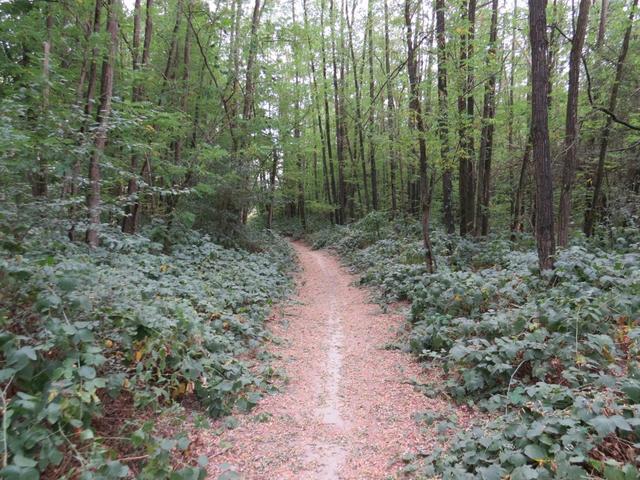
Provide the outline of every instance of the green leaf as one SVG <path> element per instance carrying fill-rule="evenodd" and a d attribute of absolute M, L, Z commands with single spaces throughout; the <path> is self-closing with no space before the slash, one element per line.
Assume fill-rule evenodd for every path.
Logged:
<path fill-rule="evenodd" d="M 480 474 L 482 480 L 500 480 L 506 472 L 506 471 L 498 465 L 492 465 L 488 467 L 481 467 L 477 469 Z"/>
<path fill-rule="evenodd" d="M 540 445 L 536 444 L 529 444 L 524 448 L 524 452 L 526 456 L 532 459 L 537 461 L 545 459 L 547 457 L 547 453 L 545 451 Z"/>
<path fill-rule="evenodd" d="M 518 467 L 513 470 L 510 476 L 511 480 L 531 480 L 536 479 L 540 476 L 537 470 L 528 465 L 524 465 Z"/>
<path fill-rule="evenodd" d="M 107 474 L 112 477 L 121 478 L 128 476 L 129 472 L 129 468 L 125 465 L 117 461 L 108 461 L 107 464 Z"/>
<path fill-rule="evenodd" d="M 34 467 L 37 465 L 37 461 L 33 459 L 26 457 L 20 454 L 16 454 L 13 458 L 13 463 L 18 466 L 21 467 Z"/>
<path fill-rule="evenodd" d="M 87 379 L 88 380 L 94 379 L 96 376 L 96 371 L 93 367 L 84 365 L 86 366 L 84 366 L 80 367 L 79 371 L 79 375 L 83 378 Z"/>

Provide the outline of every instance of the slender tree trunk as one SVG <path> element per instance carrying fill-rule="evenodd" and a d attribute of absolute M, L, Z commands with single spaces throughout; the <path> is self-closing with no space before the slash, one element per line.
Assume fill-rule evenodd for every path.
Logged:
<path fill-rule="evenodd" d="M 367 28 L 368 30 L 368 56 L 369 78 L 369 97 L 370 101 L 369 108 L 368 142 L 369 146 L 369 158 L 371 177 L 371 192 L 372 206 L 374 210 L 378 210 L 379 206 L 377 183 L 377 173 L 375 157 L 375 147 L 373 138 L 374 126 L 375 85 L 374 79 L 373 58 L 373 0 L 368 0 Z"/>
<path fill-rule="evenodd" d="M 578 18 L 572 41 L 569 62 L 569 80 L 566 113 L 564 148 L 564 159 L 558 216 L 557 237 L 558 245 L 565 247 L 568 243 L 570 217 L 571 217 L 573 185 L 575 181 L 577 162 L 578 130 L 578 108 L 579 86 L 580 67 L 591 2 L 590 0 L 580 0 Z"/>
<path fill-rule="evenodd" d="M 419 87 L 418 66 L 416 51 L 412 30 L 412 16 L 410 0 L 405 0 L 404 11 L 407 51 L 407 66 L 410 88 L 410 107 L 417 128 L 419 153 L 420 191 L 420 203 L 422 210 L 422 223 L 423 245 L 425 249 L 427 270 L 432 274 L 435 270 L 435 260 L 433 255 L 430 237 L 430 226 L 431 186 L 428 179 L 428 171 L 426 147 L 426 130 L 422 116 Z"/>
<path fill-rule="evenodd" d="M 445 14 L 445 0 L 435 0 L 436 18 L 437 55 L 438 75 L 437 79 L 438 95 L 438 106 L 439 110 L 438 121 L 438 134 L 440 142 L 440 149 L 441 161 L 443 165 L 442 185 L 443 191 L 443 223 L 448 234 L 453 234 L 455 230 L 453 213 L 452 186 L 452 172 L 450 162 L 448 137 L 449 133 L 448 118 L 447 68 Z"/>
<path fill-rule="evenodd" d="M 396 175 L 397 165 L 397 151 L 395 145 L 396 141 L 395 116 L 395 106 L 394 102 L 391 78 L 390 57 L 389 15 L 388 8 L 388 0 L 384 0 L 384 10 L 385 58 L 386 89 L 387 97 L 387 125 L 389 138 L 390 160 L 390 179 L 391 201 L 391 214 L 394 219 L 398 210 L 397 199 Z"/>
<path fill-rule="evenodd" d="M 294 112 L 295 110 L 293 135 L 295 139 L 298 175 L 297 188 L 297 208 L 302 229 L 306 232 L 305 191 L 304 184 L 306 173 L 305 162 L 300 151 L 301 149 L 300 141 L 301 137 L 300 122 L 300 83 L 299 58 L 296 50 L 293 57 L 294 67 L 295 99 Z M 292 12 L 292 20 L 294 27 L 296 24 L 296 12 L 295 8 L 296 0 L 292 0 L 291 4 Z M 294 42 L 298 44 L 298 39 L 294 37 Z"/>
<path fill-rule="evenodd" d="M 322 116 L 321 109 L 319 104 L 321 100 L 319 93 L 316 70 L 314 59 L 311 57 L 309 64 L 312 79 L 313 93 L 313 102 L 316 112 L 317 123 L 320 140 L 322 162 L 323 182 L 325 198 L 330 205 L 332 203 L 331 192 L 329 181 L 329 175 L 327 163 L 327 154 L 323 128 Z M 310 36 L 308 35 L 309 29 L 307 6 L 307 1 L 303 0 L 303 6 L 304 20 L 307 43 L 309 51 L 313 51 L 312 42 Z"/>
<path fill-rule="evenodd" d="M 496 56 L 498 0 L 492 0 L 492 11 L 490 31 L 489 46 L 487 53 L 487 62 L 490 72 L 485 88 L 483 111 L 483 120 L 478 171 L 478 190 L 475 229 L 475 234 L 485 236 L 489 233 L 489 209 L 491 193 L 491 168 L 493 148 L 495 105 L 497 67 Z"/>
<path fill-rule="evenodd" d="M 50 73 L 51 51 L 52 42 L 51 33 L 53 22 L 53 17 L 50 10 L 51 6 L 47 5 L 46 28 L 46 38 L 43 44 L 42 77 L 42 94 L 41 115 L 46 116 L 49 108 L 50 92 Z M 38 163 L 37 170 L 33 172 L 32 181 L 32 195 L 35 197 L 46 197 L 48 192 L 48 179 L 46 155 L 39 146 L 36 151 Z"/>
<path fill-rule="evenodd" d="M 360 157 L 363 179 L 365 211 L 369 209 L 370 202 L 369 198 L 368 179 L 365 156 L 364 139 L 362 116 L 362 109 L 361 105 L 362 99 L 360 84 L 353 40 L 353 30 L 352 28 L 353 16 L 348 23 L 348 30 L 350 51 L 353 67 L 353 77 L 355 92 L 355 100 L 356 116 L 355 127 L 357 132 L 358 144 L 359 148 L 358 151 Z M 368 36 L 368 29 L 364 34 Z"/>
<path fill-rule="evenodd" d="M 529 33 L 531 46 L 532 82 L 532 150 L 534 159 L 536 183 L 536 218 L 535 222 L 537 246 L 540 270 L 553 269 L 555 249 L 553 218 L 553 192 L 548 123 L 548 103 L 547 92 L 549 71 L 547 63 L 548 59 L 548 47 L 546 31 L 547 26 L 546 15 L 546 0 L 529 0 Z"/>
<path fill-rule="evenodd" d="M 92 247 L 98 247 L 98 226 L 100 222 L 101 196 L 101 184 L 100 162 L 106 145 L 108 125 L 111 110 L 113 90 L 114 65 L 116 60 L 118 37 L 118 30 L 117 11 L 119 7 L 119 0 L 109 0 L 108 9 L 107 31 L 109 35 L 107 55 L 103 62 L 102 68 L 100 105 L 97 118 L 97 127 L 94 139 L 94 146 L 89 165 L 89 181 L 90 187 L 87 204 L 89 225 L 86 234 L 86 242 Z"/>
<path fill-rule="evenodd" d="M 347 195 L 346 193 L 345 174 L 344 144 L 345 138 L 343 113 L 342 111 L 341 96 L 343 77 L 339 77 L 336 41 L 335 23 L 336 19 L 334 0 L 330 0 L 330 10 L 332 41 L 332 55 L 333 77 L 334 102 L 336 137 L 336 146 L 338 165 L 338 200 L 339 204 L 338 215 L 338 224 L 344 224 L 346 219 Z M 340 68 L 343 69 L 342 63 Z"/>
<path fill-rule="evenodd" d="M 475 106 L 473 91 L 474 82 L 473 55 L 474 48 L 476 0 L 463 0 L 463 20 L 466 24 L 461 35 L 460 70 L 461 74 L 466 77 L 462 87 L 462 92 L 458 99 L 458 111 L 461 118 L 459 131 L 460 143 L 459 148 L 460 152 L 459 173 L 460 222 L 460 235 L 464 236 L 473 231 L 475 209 L 474 205 L 475 195 L 475 178 L 473 162 L 474 156 L 473 122 Z"/>
<path fill-rule="evenodd" d="M 337 223 L 341 223 L 338 217 L 338 212 L 335 208 L 339 201 L 337 191 L 334 169 L 334 164 L 332 152 L 332 148 L 330 122 L 330 115 L 328 93 L 328 84 L 327 65 L 326 50 L 324 30 L 324 17 L 326 5 L 326 0 L 321 0 L 321 13 L 320 17 L 321 33 L 321 51 L 322 59 L 324 112 L 325 122 L 325 137 L 327 144 L 327 152 L 331 182 L 331 195 L 334 208 L 332 215 L 333 220 Z"/>
<path fill-rule="evenodd" d="M 130 177 L 127 188 L 127 194 L 128 200 L 125 209 L 125 215 L 122 222 L 122 232 L 129 234 L 134 234 L 136 230 L 136 226 L 132 212 L 132 203 L 137 194 L 138 155 L 135 153 L 131 155 L 130 166 Z M 134 23 L 132 45 L 132 68 L 134 75 L 134 83 L 132 97 L 133 102 L 139 101 L 140 88 L 137 83 L 135 76 L 138 71 L 140 66 L 139 62 L 141 29 L 141 22 L 140 18 L 141 12 L 141 0 L 135 0 L 134 7 Z"/>
<path fill-rule="evenodd" d="M 277 151 L 275 143 L 272 152 L 272 162 L 269 179 L 269 201 L 267 211 L 267 228 L 270 229 L 272 228 L 274 208 L 275 196 L 275 182 L 277 174 L 278 160 L 278 156 Z"/>
<path fill-rule="evenodd" d="M 176 17 L 171 36 L 169 51 L 162 77 L 162 83 L 160 91 L 159 102 L 158 102 L 161 106 L 164 102 L 164 97 L 166 93 L 169 82 L 173 81 L 175 77 L 176 64 L 179 52 L 178 37 L 183 14 L 183 0 L 178 0 L 176 7 Z"/>
<path fill-rule="evenodd" d="M 602 193 L 602 188 L 609 138 L 613 121 L 611 116 L 607 116 L 604 127 L 601 133 L 598 161 L 594 182 L 593 195 L 585 213 L 584 232 L 587 237 L 593 236 L 595 225 L 596 210 L 601 199 Z M 629 47 L 633 25 L 634 16 L 638 5 L 638 0 L 633 0 L 620 52 L 617 61 L 615 77 L 609 97 L 608 108 L 609 112 L 615 112 L 619 91 L 619 87 L 623 74 L 625 62 Z"/>
<path fill-rule="evenodd" d="M 524 215 L 524 204 L 525 186 L 532 144 L 531 133 L 529 133 L 522 158 L 520 171 L 518 179 L 518 183 L 515 194 L 512 223 L 511 227 L 512 237 L 514 240 L 516 232 L 523 232 L 523 226 L 522 219 Z"/>
<path fill-rule="evenodd" d="M 151 41 L 153 26 L 152 20 L 153 0 L 146 0 L 146 7 L 144 37 L 141 62 L 137 61 L 140 39 L 140 0 L 136 0 L 134 11 L 134 32 L 133 47 L 134 57 L 133 66 L 134 74 L 139 72 L 140 68 L 147 69 L 149 61 Z M 123 218 L 122 231 L 128 234 L 134 234 L 137 230 L 140 217 L 140 203 L 138 183 L 137 181 L 139 166 L 139 155 L 134 153 L 131 157 L 130 170 L 131 177 L 128 183 L 127 194 L 130 204 L 125 207 L 125 217 Z M 133 102 L 143 101 L 145 95 L 143 83 L 136 80 L 134 82 L 132 97 Z M 149 160 L 146 159 L 144 169 Z"/>
<path fill-rule="evenodd" d="M 607 19 L 608 12 L 609 0 L 601 0 L 601 6 L 599 24 L 596 45 L 597 50 L 601 49 L 603 44 L 606 31 L 606 27 Z"/>

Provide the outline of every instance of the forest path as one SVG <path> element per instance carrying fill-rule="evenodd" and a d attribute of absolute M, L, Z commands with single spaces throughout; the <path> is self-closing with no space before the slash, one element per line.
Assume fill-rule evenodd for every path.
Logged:
<path fill-rule="evenodd" d="M 209 478 L 216 479 L 226 471 L 237 472 L 239 476 L 229 473 L 220 478 L 271 479 L 387 479 L 403 466 L 402 455 L 416 450 L 430 450 L 433 444 L 432 432 L 427 431 L 412 418 L 414 413 L 448 408 L 444 401 L 431 399 L 414 390 L 411 382 L 421 376 L 421 367 L 407 353 L 385 349 L 385 345 L 393 341 L 403 320 L 400 314 L 383 314 L 378 306 L 369 302 L 366 290 L 351 285 L 356 278 L 345 271 L 336 257 L 325 251 L 314 251 L 301 242 L 293 242 L 302 270 L 298 275 L 298 295 L 269 325 L 274 337 L 282 340 L 269 346 L 269 351 L 276 357 L 275 366 L 285 370 L 289 381 L 281 393 L 264 398 L 249 414 L 236 416 L 239 426 L 210 439 L 206 454 L 209 458 Z"/>

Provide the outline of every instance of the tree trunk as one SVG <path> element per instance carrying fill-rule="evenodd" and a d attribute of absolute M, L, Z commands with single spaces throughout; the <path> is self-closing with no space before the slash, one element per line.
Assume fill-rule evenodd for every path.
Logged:
<path fill-rule="evenodd" d="M 523 226 L 522 219 L 524 215 L 524 203 L 525 185 L 532 144 L 531 133 L 529 133 L 522 158 L 520 171 L 518 179 L 518 183 L 515 194 L 512 223 L 511 228 L 512 233 L 511 238 L 515 239 L 516 232 L 523 232 Z"/>
<path fill-rule="evenodd" d="M 440 153 L 443 166 L 442 186 L 443 190 L 443 223 L 448 234 L 453 234 L 455 230 L 454 223 L 452 193 L 452 174 L 449 155 L 448 132 L 448 96 L 447 83 L 445 9 L 445 4 L 444 0 L 435 0 L 436 18 L 437 58 L 438 77 L 437 78 L 439 115 L 438 116 L 438 134 L 440 142 Z"/>
<path fill-rule="evenodd" d="M 128 182 L 127 195 L 130 203 L 125 208 L 125 217 L 123 218 L 122 231 L 128 234 L 135 234 L 138 227 L 140 215 L 140 202 L 137 179 L 139 167 L 139 155 L 134 153 L 131 157 L 130 170 L 131 177 Z M 146 15 L 142 59 L 139 64 L 137 60 L 140 38 L 140 0 L 136 0 L 134 11 L 134 31 L 133 48 L 135 60 L 132 62 L 134 71 L 139 71 L 140 67 L 146 68 L 149 62 L 151 39 L 153 26 L 152 17 L 153 0 L 146 0 Z M 144 99 L 144 89 L 143 82 L 134 82 L 132 99 L 135 103 Z"/>
<path fill-rule="evenodd" d="M 605 165 L 606 158 L 610 133 L 613 121 L 612 117 L 609 115 L 605 121 L 605 125 L 601 133 L 598 161 L 594 182 L 593 195 L 585 213 L 584 232 L 587 237 L 593 236 L 595 226 L 596 214 L 596 210 L 601 199 Z M 608 106 L 609 111 L 615 113 L 620 83 L 622 79 L 626 57 L 628 52 L 631 36 L 635 12 L 638 5 L 638 0 L 633 0 L 628 19 L 628 24 L 626 28 L 620 53 L 617 61 L 615 77 L 610 94 Z"/>
<path fill-rule="evenodd" d="M 596 45 L 596 49 L 599 50 L 602 46 L 604 42 L 605 32 L 606 34 L 606 28 L 608 9 L 609 0 L 601 0 L 601 7 L 599 23 Z"/>
<path fill-rule="evenodd" d="M 278 157 L 277 150 L 275 144 L 272 151 L 272 164 L 270 172 L 269 181 L 269 201 L 267 215 L 267 228 L 270 229 L 272 228 L 273 216 L 274 205 L 275 199 L 275 182 L 277 174 L 278 161 Z"/>
<path fill-rule="evenodd" d="M 549 71 L 547 63 L 548 59 L 548 46 L 546 32 L 547 25 L 546 16 L 546 0 L 529 0 L 529 32 L 531 48 L 532 80 L 532 149 L 534 160 L 536 184 L 536 215 L 535 228 L 540 270 L 553 269 L 555 247 L 553 221 L 553 192 L 548 123 L 548 103 L 547 92 Z"/>
<path fill-rule="evenodd" d="M 422 116 L 419 87 L 418 66 L 416 54 L 417 47 L 414 41 L 412 31 L 412 16 L 410 0 L 405 0 L 404 13 L 406 32 L 407 56 L 407 67 L 410 89 L 410 107 L 418 133 L 420 187 L 420 203 L 422 211 L 422 227 L 423 245 L 425 249 L 427 270 L 432 274 L 435 270 L 435 260 L 433 255 L 430 237 L 430 226 L 431 186 L 428 179 L 426 144 L 426 130 Z"/>
<path fill-rule="evenodd" d="M 575 179 L 577 163 L 578 129 L 578 117 L 579 79 L 582 53 L 586 32 L 591 0 L 580 0 L 578 18 L 572 41 L 569 62 L 569 78 L 567 102 L 564 147 L 565 152 L 563 168 L 559 207 L 557 233 L 557 241 L 559 246 L 565 247 L 568 243 L 570 219 L 571 215 L 573 186 Z"/>
<path fill-rule="evenodd" d="M 387 125 L 389 138 L 390 160 L 391 213 L 394 219 L 398 209 L 397 200 L 396 173 L 397 167 L 397 151 L 395 147 L 395 118 L 394 107 L 395 109 L 391 79 L 390 56 L 389 21 L 388 4 L 388 0 L 384 0 L 384 13 L 385 51 L 385 66 L 386 82 L 387 104 Z"/>
<path fill-rule="evenodd" d="M 317 77 L 315 63 L 313 58 L 311 58 L 309 64 L 312 79 L 313 93 L 313 101 L 316 111 L 317 124 L 320 138 L 323 179 L 323 183 L 325 198 L 330 205 L 332 203 L 331 192 L 329 181 L 329 175 L 327 163 L 327 154 L 323 128 L 322 115 L 320 105 L 320 100 Z M 308 35 L 309 29 L 307 6 L 307 1 L 303 0 L 303 6 L 304 20 L 307 43 L 310 51 L 312 51 L 312 44 L 310 36 Z"/>
<path fill-rule="evenodd" d="M 107 141 L 108 124 L 111 111 L 113 88 L 114 65 L 116 60 L 118 37 L 117 9 L 119 8 L 119 0 L 109 0 L 108 9 L 107 31 L 109 35 L 107 55 L 103 62 L 102 67 L 100 105 L 97 118 L 97 127 L 94 139 L 94 146 L 89 165 L 89 181 L 90 187 L 87 204 L 89 225 L 86 234 L 86 242 L 94 249 L 98 244 L 98 226 L 100 222 L 101 196 L 101 180 L 100 163 Z"/>
<path fill-rule="evenodd" d="M 377 185 L 377 174 L 375 158 L 375 148 L 373 138 L 374 122 L 375 89 L 373 63 L 373 0 L 368 0 L 367 28 L 368 30 L 368 56 L 369 78 L 369 97 L 370 101 L 369 108 L 368 142 L 369 146 L 369 158 L 371 177 L 371 192 L 372 206 L 374 210 L 378 210 L 379 204 Z"/>
<path fill-rule="evenodd" d="M 362 124 L 362 112 L 361 101 L 362 97 L 354 46 L 353 37 L 352 18 L 347 24 L 348 30 L 350 51 L 353 67 L 353 77 L 355 92 L 355 100 L 356 116 L 355 127 L 357 131 L 358 143 L 359 148 L 358 151 L 360 157 L 363 179 L 365 211 L 367 211 L 370 203 L 369 198 L 368 182 L 365 155 L 364 140 L 364 136 Z M 368 36 L 368 29 L 364 34 Z"/>
<path fill-rule="evenodd" d="M 321 0 L 321 13 L 320 17 L 321 33 L 321 50 L 322 60 L 323 82 L 323 93 L 325 121 L 325 137 L 327 145 L 327 152 L 331 182 L 331 195 L 334 208 L 332 212 L 332 218 L 336 223 L 340 223 L 338 216 L 338 211 L 335 209 L 338 202 L 338 197 L 335 178 L 330 125 L 330 115 L 328 93 L 328 86 L 327 64 L 325 43 L 324 26 L 324 17 L 326 4 L 325 0 Z M 333 17 L 329 20 L 333 23 Z"/>
<path fill-rule="evenodd" d="M 473 46 L 475 31 L 476 0 L 463 0 L 463 20 L 467 23 L 461 34 L 460 73 L 465 79 L 462 83 L 461 93 L 458 99 L 458 111 L 460 116 L 459 141 L 460 158 L 459 167 L 460 228 L 460 235 L 463 236 L 473 231 L 475 210 L 474 206 L 475 196 L 475 179 L 473 162 L 474 156 L 473 121 L 475 106 L 473 92 L 474 81 L 473 66 Z"/>
<path fill-rule="evenodd" d="M 46 6 L 48 13 L 46 17 L 46 38 L 43 44 L 42 83 L 42 100 L 41 111 L 43 116 L 46 115 L 49 107 L 50 87 L 50 61 L 52 41 L 51 34 L 53 23 L 53 17 L 50 10 L 52 6 Z M 33 172 L 32 185 L 32 195 L 35 197 L 46 197 L 48 192 L 48 168 L 46 159 L 46 155 L 41 148 L 37 148 L 37 170 Z"/>
<path fill-rule="evenodd" d="M 490 73 L 485 89 L 483 105 L 483 120 L 478 171 L 478 189 L 475 228 L 475 234 L 485 236 L 489 233 L 489 209 L 491 193 L 491 168 L 493 147 L 496 83 L 497 70 L 496 56 L 498 0 L 492 0 L 492 11 L 490 31 L 489 46 L 487 53 L 487 63 Z"/>
<path fill-rule="evenodd" d="M 336 17 L 334 0 L 330 0 L 330 10 L 332 42 L 333 87 L 336 136 L 336 146 L 338 165 L 338 207 L 337 223 L 344 224 L 346 217 L 347 197 L 346 193 L 345 174 L 344 144 L 345 138 L 343 112 L 342 113 L 341 95 L 342 91 L 343 75 L 339 79 L 335 27 Z M 340 67 L 343 72 L 343 64 L 341 63 Z"/>
<path fill-rule="evenodd" d="M 300 120 L 300 83 L 299 60 L 296 49 L 294 51 L 293 61 L 294 63 L 294 80 L 295 86 L 294 125 L 293 134 L 295 141 L 298 174 L 297 197 L 297 208 L 302 229 L 306 232 L 305 192 L 305 179 L 306 173 L 305 162 L 301 152 L 300 137 L 301 139 Z M 291 4 L 292 12 L 292 22 L 295 27 L 296 24 L 296 15 L 295 4 L 296 0 L 292 0 Z M 298 44 L 298 39 L 294 37 L 295 44 Z"/>

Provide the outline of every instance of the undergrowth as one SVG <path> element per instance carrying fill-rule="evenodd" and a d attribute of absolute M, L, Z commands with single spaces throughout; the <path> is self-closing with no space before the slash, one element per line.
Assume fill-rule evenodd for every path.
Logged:
<path fill-rule="evenodd" d="M 0 368 L 2 469 L 0 476 L 7 479 L 67 478 L 108 479 L 124 477 L 190 479 L 203 478 L 205 458 L 178 466 L 174 459 L 189 448 L 188 436 L 178 433 L 167 438 L 158 432 L 153 421 L 165 408 L 193 399 L 213 417 L 226 414 L 233 408 L 250 409 L 269 388 L 269 368 L 250 370 L 250 357 L 267 334 L 262 325 L 274 300 L 285 296 L 291 285 L 286 271 L 291 262 L 288 245 L 271 233 L 258 240 L 267 248 L 259 252 L 223 248 L 202 235 L 190 231 L 169 255 L 163 253 L 163 246 L 144 236 L 124 237 L 116 232 L 103 232 L 102 246 L 94 250 L 69 242 L 60 229 L 30 225 L 20 229 L 19 211 L 3 211 L 0 220 L 2 242 L 0 246 Z"/>
<path fill-rule="evenodd" d="M 499 237 L 477 240 L 448 236 L 437 230 L 432 234 L 438 269 L 433 275 L 426 272 L 418 225 L 387 222 L 381 214 L 372 214 L 352 226 L 326 229 L 309 236 L 316 248 L 333 247 L 362 274 L 361 283 L 377 286 L 382 301 L 406 300 L 411 301 L 409 349 L 422 360 L 443 367 L 445 384 L 431 386 L 431 394 L 443 392 L 460 403 L 468 403 L 490 413 L 471 429 L 444 428 L 446 449 L 439 449 L 406 468 L 422 477 L 502 479 L 588 478 L 633 479 L 638 477 L 640 438 L 640 260 L 638 239 L 621 237 L 606 249 L 578 239 L 573 246 L 558 252 L 555 272 L 540 274 L 532 239 L 524 237 L 514 241 Z"/>

